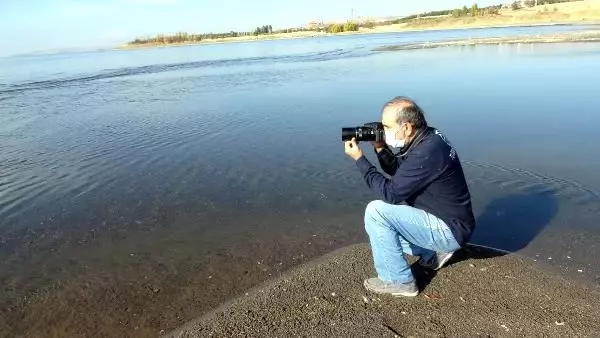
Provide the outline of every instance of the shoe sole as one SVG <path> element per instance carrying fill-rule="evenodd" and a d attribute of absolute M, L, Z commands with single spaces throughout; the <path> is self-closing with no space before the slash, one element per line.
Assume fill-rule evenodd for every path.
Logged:
<path fill-rule="evenodd" d="M 450 255 L 442 260 L 434 270 L 436 271 L 440 269 L 453 257 L 454 253 L 451 255 Z"/>
<path fill-rule="evenodd" d="M 385 292 L 378 291 L 367 289 L 367 291 L 369 291 L 373 293 L 385 295 L 390 295 L 394 297 L 414 297 L 418 296 L 419 292 L 420 291 L 417 291 L 409 293 L 401 292 L 403 293 Z"/>
<path fill-rule="evenodd" d="M 397 297 L 415 297 L 420 293 L 417 291 L 413 293 L 391 293 L 392 296 Z"/>

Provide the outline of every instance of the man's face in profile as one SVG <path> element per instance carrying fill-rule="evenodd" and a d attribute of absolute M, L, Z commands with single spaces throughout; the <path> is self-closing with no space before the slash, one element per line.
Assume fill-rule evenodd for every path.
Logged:
<path fill-rule="evenodd" d="M 385 131 L 396 131 L 400 128 L 396 120 L 393 110 L 389 109 L 385 109 L 382 113 L 382 123 Z"/>

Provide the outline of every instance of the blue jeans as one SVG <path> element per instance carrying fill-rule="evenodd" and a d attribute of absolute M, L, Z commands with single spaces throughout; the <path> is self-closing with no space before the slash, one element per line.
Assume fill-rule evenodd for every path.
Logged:
<path fill-rule="evenodd" d="M 405 205 L 396 205 L 388 204 L 382 201 L 373 201 L 368 204 L 365 213 L 365 228 L 369 236 L 372 249 L 374 263 L 379 279 L 389 282 L 398 283 L 408 283 L 414 281 L 414 276 L 403 254 L 404 253 L 414 256 L 429 258 L 437 252 L 454 252 L 460 248 L 447 224 L 439 218 L 420 209 Z"/>

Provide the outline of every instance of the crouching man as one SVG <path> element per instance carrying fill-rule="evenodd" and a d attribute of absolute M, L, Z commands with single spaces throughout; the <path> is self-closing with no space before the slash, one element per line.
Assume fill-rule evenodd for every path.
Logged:
<path fill-rule="evenodd" d="M 457 152 L 444 136 L 436 129 L 428 126 L 421 108 L 413 101 L 404 97 L 398 97 L 385 104 L 382 113 L 382 122 L 385 133 L 385 144 L 373 144 L 381 167 L 391 178 L 382 175 L 364 156 L 355 139 L 345 142 L 345 153 L 355 160 L 368 186 L 381 199 L 369 203 L 365 212 L 365 227 L 370 240 L 377 277 L 365 280 L 364 285 L 368 291 L 396 296 L 416 296 L 419 292 L 415 279 L 403 253 L 420 257 L 418 263 L 427 268 L 438 270 L 452 257 L 453 253 L 468 241 L 475 226 L 469 191 Z M 391 149 L 400 149 L 397 154 Z"/>

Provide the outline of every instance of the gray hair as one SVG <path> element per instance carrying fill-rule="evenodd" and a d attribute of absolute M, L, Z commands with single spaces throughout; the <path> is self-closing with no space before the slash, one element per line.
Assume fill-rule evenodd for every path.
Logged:
<path fill-rule="evenodd" d="M 395 112 L 396 122 L 399 124 L 406 122 L 412 124 L 413 128 L 419 129 L 427 127 L 427 123 L 424 114 L 423 110 L 417 105 L 417 103 L 406 97 L 400 96 L 391 100 L 385 104 L 383 108 L 384 110 L 389 109 L 393 110 Z"/>

